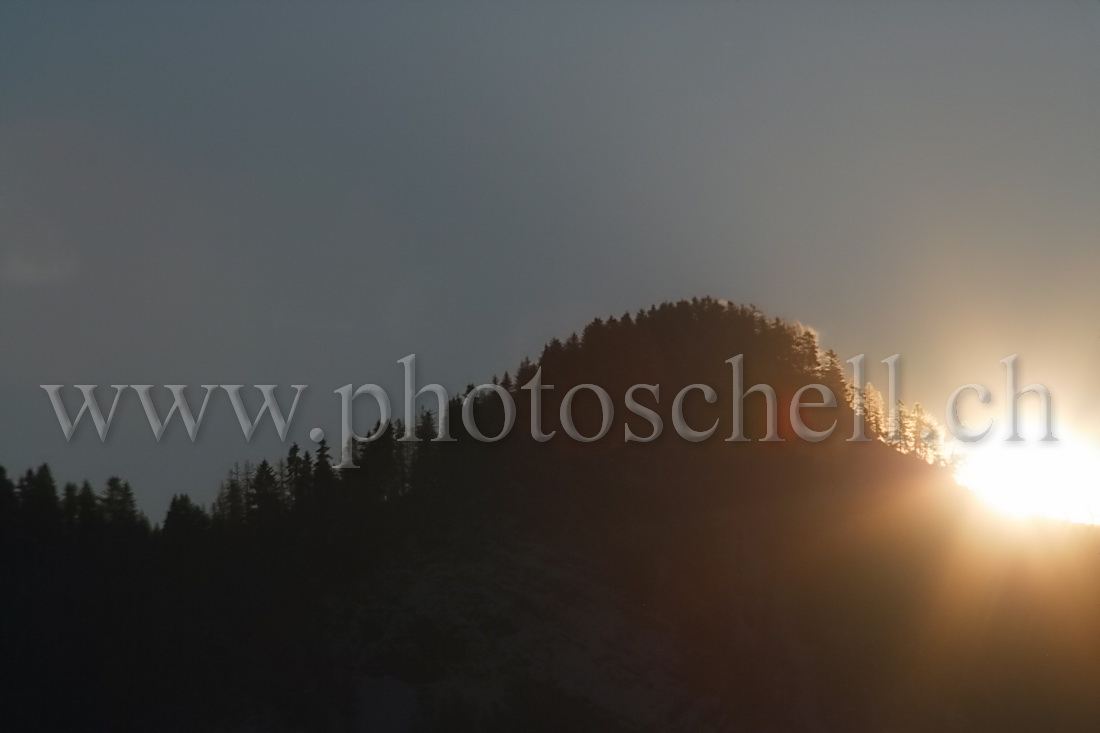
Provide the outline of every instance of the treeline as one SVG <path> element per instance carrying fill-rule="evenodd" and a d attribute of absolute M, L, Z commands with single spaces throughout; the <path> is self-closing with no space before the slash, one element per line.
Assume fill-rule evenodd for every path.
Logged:
<path fill-rule="evenodd" d="M 491 380 L 514 394 L 521 421 L 528 418 L 526 396 L 520 389 L 541 368 L 544 382 L 557 386 L 543 397 L 547 430 L 555 429 L 561 397 L 573 385 L 588 383 L 601 385 L 617 399 L 633 384 L 660 384 L 667 396 L 684 385 L 712 380 L 721 395 L 729 379 L 724 357 L 746 352 L 746 387 L 756 381 L 772 384 L 783 397 L 804 384 L 819 383 L 830 388 L 846 410 L 865 419 L 867 435 L 933 463 L 945 461 L 942 430 L 934 418 L 918 404 L 897 406 L 898 424 L 893 423 L 884 397 L 870 382 L 864 386 L 860 402 L 835 351 L 821 349 L 813 329 L 765 315 L 753 305 L 737 305 L 711 298 L 698 298 L 653 307 L 605 319 L 598 318 L 564 340 L 553 338 L 535 361 L 525 357 L 517 368 Z M 66 533 L 134 535 L 194 533 L 199 528 L 265 527 L 286 524 L 291 515 L 313 518 L 350 509 L 364 511 L 408 493 L 414 485 L 427 492 L 442 474 L 457 468 L 463 452 L 476 454 L 484 448 L 469 439 L 460 417 L 464 394 L 453 398 L 449 405 L 449 432 L 463 448 L 435 442 L 437 414 L 423 409 L 415 429 L 416 442 L 398 440 L 406 430 L 398 419 L 376 441 L 354 445 L 356 470 L 337 472 L 329 446 L 322 440 L 314 455 L 293 444 L 285 458 L 235 467 L 221 485 L 214 503 L 204 508 L 186 495 L 174 496 L 162 525 L 154 526 L 138 509 L 130 484 L 118 478 L 110 478 L 101 493 L 86 482 L 58 487 L 47 464 L 12 481 L 0 466 L 0 530 L 4 537 L 46 542 Z M 484 434 L 495 434 L 502 417 L 494 396 L 479 394 L 475 414 Z M 595 418 L 579 403 L 577 423 Z M 761 423 L 761 405 L 751 404 L 746 410 Z M 621 440 L 618 435 L 608 435 L 606 442 Z M 780 398 L 780 420 L 786 404 Z"/>
<path fill-rule="evenodd" d="M 98 493 L 88 484 L 58 487 L 47 465 L 12 480 L 0 469 L 0 633 L 0 728 L 11 730 L 202 730 L 222 725 L 340 729 L 355 676 L 332 646 L 336 642 L 326 609 L 346 602 L 349 586 L 369 583 L 392 552 L 416 531 L 453 518 L 458 496 L 474 497 L 482 471 L 442 445 L 404 443 L 385 437 L 359 449 L 360 470 L 335 472 L 327 445 L 322 443 L 313 455 L 293 445 L 284 459 L 232 470 L 208 509 L 183 495 L 173 497 L 163 522 L 154 525 L 138 510 L 130 485 L 114 477 Z M 453 496 L 443 497 L 437 489 L 445 475 Z M 434 427 L 427 415 L 421 428 Z"/>
<path fill-rule="evenodd" d="M 5 544 L 24 543 L 35 545 L 49 544 L 64 538 L 114 537 L 130 539 L 151 535 L 150 521 L 139 511 L 131 485 L 116 477 L 109 478 L 103 492 L 97 492 L 86 480 L 79 486 L 66 482 L 59 496 L 56 482 L 48 465 L 44 464 L 33 470 L 29 469 L 15 481 L 9 478 L 5 468 L 0 465 L 0 538 Z"/>

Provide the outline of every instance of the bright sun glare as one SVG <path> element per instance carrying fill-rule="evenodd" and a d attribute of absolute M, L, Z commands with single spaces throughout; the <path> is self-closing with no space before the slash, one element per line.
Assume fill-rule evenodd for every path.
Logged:
<path fill-rule="evenodd" d="M 1061 429 L 1058 442 L 989 440 L 963 449 L 956 479 L 996 509 L 1013 517 L 1044 517 L 1081 523 L 1100 524 L 1100 451 L 1089 443 Z"/>

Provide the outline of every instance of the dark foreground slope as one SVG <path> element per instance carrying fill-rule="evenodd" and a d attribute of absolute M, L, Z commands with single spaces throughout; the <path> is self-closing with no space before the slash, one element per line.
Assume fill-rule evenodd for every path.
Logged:
<path fill-rule="evenodd" d="M 549 344 L 539 360 L 504 380 L 519 402 L 516 433 L 491 446 L 470 440 L 452 408 L 453 443 L 398 444 L 388 437 L 362 448 L 357 472 L 333 473 L 326 450 L 231 475 L 210 513 L 177 498 L 162 528 L 150 531 L 126 503 L 123 484 L 99 498 L 74 488 L 59 499 L 48 471 L 31 472 L 0 495 L 4 624 L 0 625 L 0 728 L 16 730 L 901 730 L 1093 730 L 1100 718 L 1093 682 L 1100 677 L 1100 551 L 1089 531 L 1063 524 L 1006 524 L 991 517 L 950 480 L 949 471 L 876 441 L 850 444 L 851 410 L 822 411 L 817 428 L 837 418 L 838 436 L 814 445 L 796 440 L 786 419 L 779 422 L 785 442 L 729 442 L 732 390 L 728 357 L 745 354 L 746 385 L 766 381 L 779 393 L 781 414 L 798 386 L 818 381 L 843 390 L 834 360 L 821 356 L 809 332 L 713 301 L 695 301 L 589 326 L 582 337 Z M 557 404 L 570 385 L 598 383 L 613 397 L 616 417 L 608 437 L 586 445 L 562 438 Z M 653 443 L 624 443 L 623 424 L 646 436 L 650 425 L 624 409 L 625 389 L 635 383 L 660 384 L 660 400 L 646 401 L 664 420 L 666 432 Z M 693 444 L 671 430 L 671 399 L 683 385 L 710 383 L 719 399 L 711 406 L 696 392 L 685 413 L 698 430 L 720 421 L 714 438 Z M 560 433 L 545 444 L 529 439 L 525 383 L 539 365 L 547 385 L 543 429 Z M 598 402 L 577 397 L 577 427 L 588 436 L 599 430 Z M 762 437 L 766 421 L 757 395 L 747 419 L 749 437 Z M 501 416 L 488 399 L 478 409 L 484 432 Z"/>

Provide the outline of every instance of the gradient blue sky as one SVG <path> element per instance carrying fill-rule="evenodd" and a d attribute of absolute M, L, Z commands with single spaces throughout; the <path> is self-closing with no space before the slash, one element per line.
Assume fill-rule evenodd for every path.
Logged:
<path fill-rule="evenodd" d="M 500 372 L 591 319 L 695 294 L 723 297 L 813 325 L 842 356 L 903 354 L 903 395 L 939 411 L 954 386 L 980 380 L 1003 396 L 1001 357 L 1020 352 L 1025 378 L 1050 384 L 1060 417 L 1084 432 L 1100 426 L 1093 376 L 1100 371 L 1100 288 L 1100 6 L 1096 3 L 648 3 L 168 4 L 4 3 L 0 11 L 0 461 L 12 471 L 49 460 L 61 480 L 124 475 L 154 519 L 177 490 L 208 502 L 232 461 L 283 453 L 269 425 L 246 447 L 223 394 L 195 446 L 176 424 L 156 446 L 132 393 L 106 446 L 86 426 L 66 445 L 40 383 L 305 383 L 311 385 L 291 437 L 307 445 L 310 426 L 335 427 L 339 412 L 333 389 L 349 382 L 399 386 L 399 357 L 415 352 L 428 378 L 456 390 Z"/>

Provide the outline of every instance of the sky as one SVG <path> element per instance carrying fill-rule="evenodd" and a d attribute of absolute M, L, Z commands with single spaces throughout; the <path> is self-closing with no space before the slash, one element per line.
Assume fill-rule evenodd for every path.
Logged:
<path fill-rule="evenodd" d="M 379 383 L 399 397 L 402 357 L 415 352 L 422 382 L 438 381 L 452 391 L 486 381 L 593 319 L 680 298 L 713 295 L 809 324 L 845 359 L 866 353 L 872 382 L 885 383 L 884 357 L 902 354 L 902 396 L 939 414 L 954 387 L 978 381 L 993 391 L 992 418 L 1004 404 L 1004 356 L 1019 353 L 1023 381 L 1049 385 L 1059 420 L 1081 435 L 1100 435 L 1100 411 L 1092 376 L 1100 371 L 1100 288 L 1100 5 L 1090 2 L 1012 3 L 310 3 L 4 3 L 0 8 L 0 461 L 13 473 L 48 460 L 60 481 L 121 475 L 132 483 L 142 508 L 157 520 L 176 491 L 207 503 L 233 461 L 280 457 L 286 449 L 267 423 L 247 445 L 224 395 L 212 398 L 208 420 L 194 445 L 177 423 L 156 443 L 135 394 L 124 396 L 106 444 L 85 424 L 67 444 L 41 384 L 189 384 L 231 384 L 308 384 L 288 439 L 310 448 L 313 425 L 336 434 L 341 384 Z"/>

